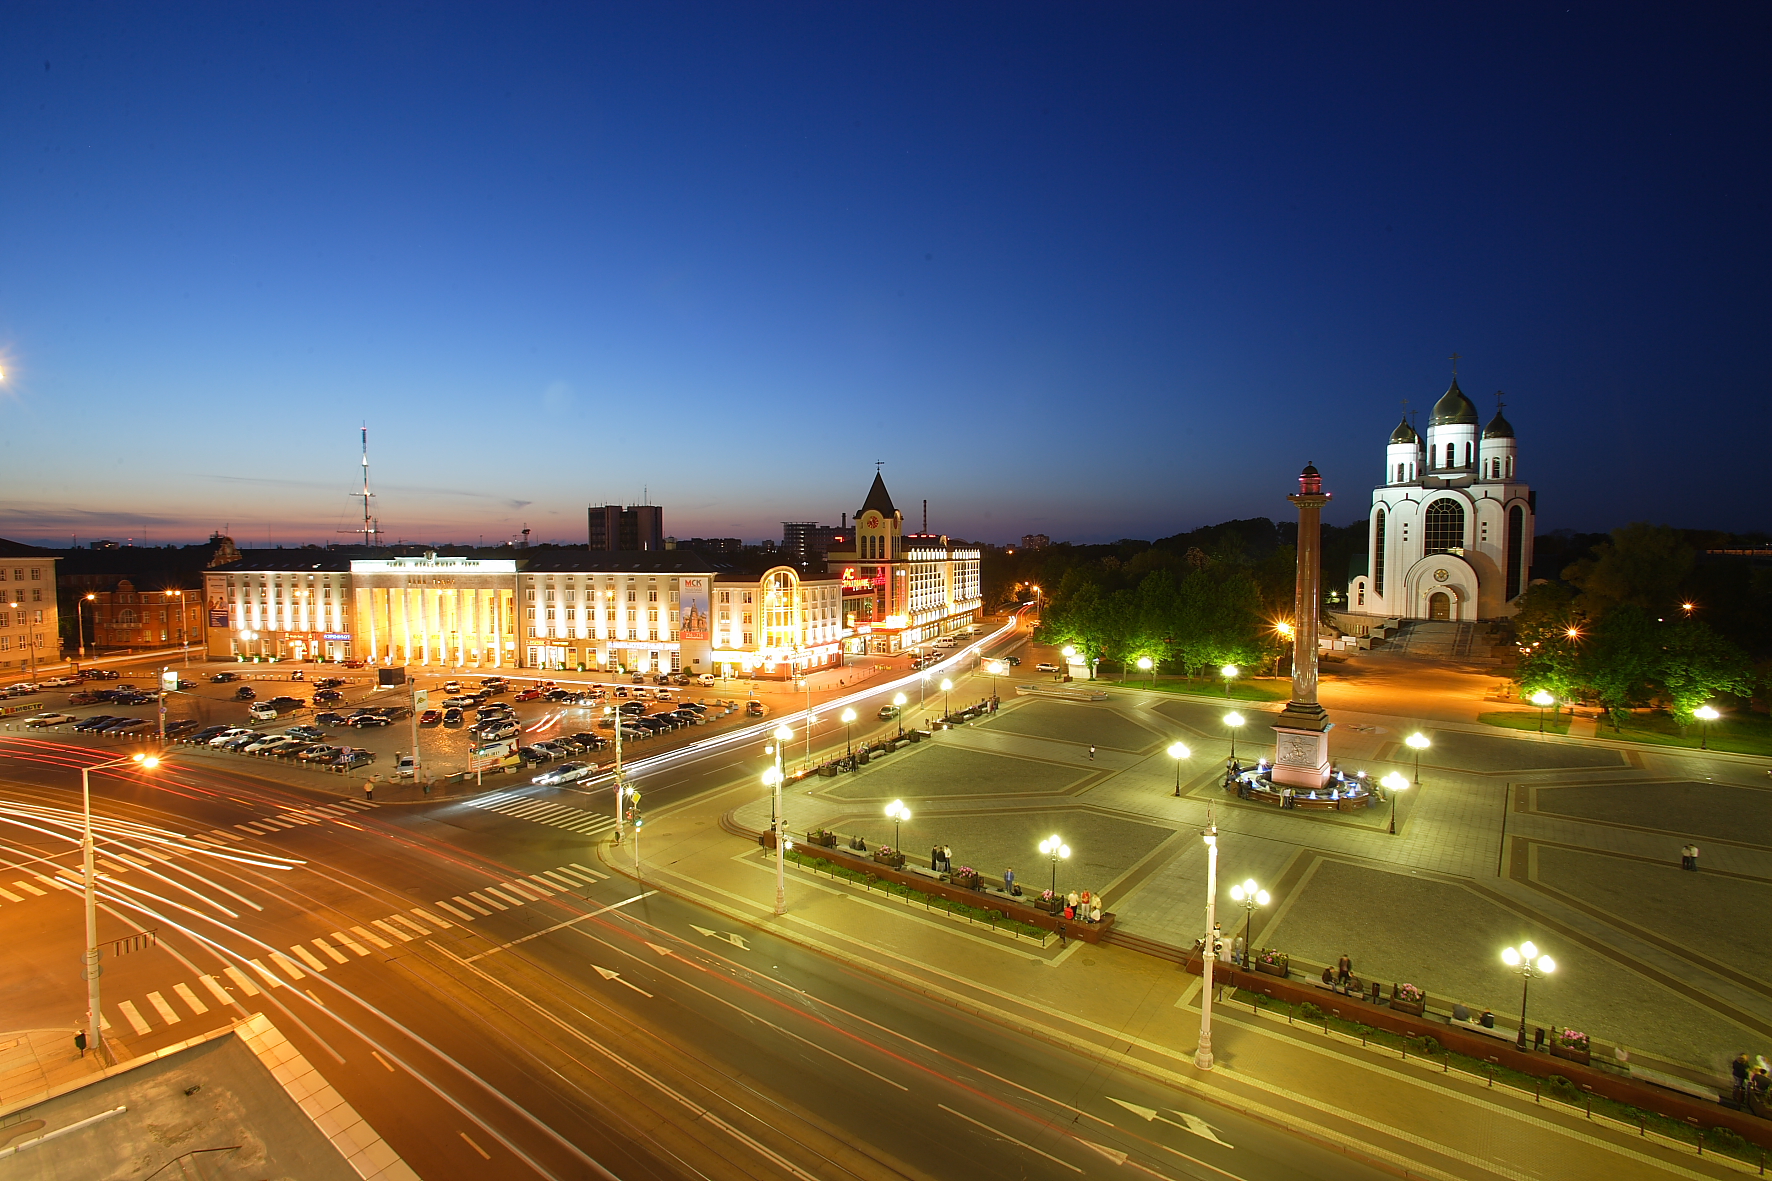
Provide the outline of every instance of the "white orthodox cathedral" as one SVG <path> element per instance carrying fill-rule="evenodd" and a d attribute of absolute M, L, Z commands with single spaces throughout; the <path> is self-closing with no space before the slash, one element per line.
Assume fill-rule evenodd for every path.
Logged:
<path fill-rule="evenodd" d="M 1405 417 L 1390 435 L 1384 481 L 1373 492 L 1366 570 L 1355 569 L 1349 583 L 1348 606 L 1353 613 L 1382 617 L 1471 622 L 1511 616 L 1528 582 L 1534 538 L 1535 496 L 1519 478 L 1515 433 L 1498 408 L 1492 420 L 1479 430 L 1477 409 L 1458 386 L 1456 378 L 1432 409 L 1425 442 Z"/>

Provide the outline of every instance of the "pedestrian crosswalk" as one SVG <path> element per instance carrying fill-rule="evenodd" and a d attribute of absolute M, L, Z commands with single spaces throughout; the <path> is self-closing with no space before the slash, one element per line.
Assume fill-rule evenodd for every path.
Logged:
<path fill-rule="evenodd" d="M 615 828 L 615 820 L 609 816 L 548 801 L 539 800 L 512 792 L 499 792 L 469 801 L 472 806 L 587 835 L 593 835 Z"/>
<path fill-rule="evenodd" d="M 268 835 L 306 825 L 322 823 L 325 819 L 334 819 L 378 806 L 375 802 L 346 799 L 335 803 L 291 811 L 234 826 L 237 830 L 254 835 Z M 236 841 L 241 839 L 233 833 L 218 829 L 210 831 L 210 835 Z"/>
<path fill-rule="evenodd" d="M 201 975 L 196 982 L 222 1007 L 372 956 L 375 950 L 389 951 L 426 937 L 558 895 L 586 890 L 609 875 L 576 862 L 490 884 L 426 906 L 416 906 L 323 935 L 245 961 L 257 978 L 238 966 L 228 965 L 217 975 Z M 210 1006 L 188 982 L 172 985 L 170 998 L 162 991 L 147 992 L 139 1003 L 134 997 L 107 1005 L 137 1037 L 181 1023 L 186 1015 L 171 999 L 176 998 L 193 1017 L 210 1012 Z M 104 1029 L 115 1024 L 104 1014 Z"/>

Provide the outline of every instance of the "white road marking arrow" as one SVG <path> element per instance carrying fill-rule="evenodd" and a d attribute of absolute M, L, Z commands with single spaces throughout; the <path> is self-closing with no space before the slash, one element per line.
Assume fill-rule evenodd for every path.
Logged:
<path fill-rule="evenodd" d="M 1130 1102 L 1109 1096 L 1109 1100 L 1148 1121 L 1160 1121 L 1220 1145 L 1227 1148 L 1235 1147 L 1221 1139 L 1212 1127 L 1199 1117 L 1176 1111 L 1183 1122 L 1172 1120 L 1161 1114 L 1157 1110 L 1137 1105 Z"/>
<path fill-rule="evenodd" d="M 743 950 L 750 950 L 743 938 L 735 934 L 718 932 L 691 923 L 692 928 L 701 935 L 727 942 Z"/>
<path fill-rule="evenodd" d="M 654 995 L 625 980 L 616 972 L 598 965 L 592 965 L 600 976 L 606 980 L 613 980 L 650 998 Z"/>
<path fill-rule="evenodd" d="M 647 941 L 646 945 L 660 955 L 669 955 L 673 954 L 672 949 Z"/>
<path fill-rule="evenodd" d="M 1098 1144 L 1078 1136 L 1080 1143 L 1099 1153 L 1116 1164 L 1124 1164 L 1128 1157 L 1127 1153 Z"/>

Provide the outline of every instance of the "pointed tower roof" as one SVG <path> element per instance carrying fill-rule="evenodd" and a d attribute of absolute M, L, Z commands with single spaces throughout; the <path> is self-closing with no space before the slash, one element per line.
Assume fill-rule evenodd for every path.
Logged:
<path fill-rule="evenodd" d="M 1447 391 L 1434 405 L 1430 419 L 1430 426 L 1461 425 L 1476 425 L 1478 421 L 1477 409 L 1459 387 L 1455 376 Z"/>
<path fill-rule="evenodd" d="M 1511 439 L 1515 438 L 1514 430 L 1499 409 L 1495 416 L 1484 429 L 1482 437 L 1486 439 Z"/>
<path fill-rule="evenodd" d="M 1419 445 L 1421 441 L 1419 436 L 1405 415 L 1394 430 L 1389 440 L 1389 444 L 1408 444 Z"/>
<path fill-rule="evenodd" d="M 890 518 L 896 515 L 897 511 L 885 485 L 881 474 L 877 472 L 863 505 L 856 515 L 860 517 L 870 511 L 876 511 L 886 518 Z"/>

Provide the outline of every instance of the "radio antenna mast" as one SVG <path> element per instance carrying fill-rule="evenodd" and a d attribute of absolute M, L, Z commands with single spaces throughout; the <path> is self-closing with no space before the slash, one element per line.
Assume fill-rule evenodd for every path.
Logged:
<path fill-rule="evenodd" d="M 376 545 L 379 534 L 379 518 L 372 517 L 371 502 L 374 494 L 369 489 L 369 462 L 367 452 L 367 427 L 365 422 L 361 429 L 362 454 L 361 458 L 362 478 L 362 492 L 353 495 L 353 499 L 361 498 L 363 505 L 363 525 L 356 529 L 340 531 L 361 535 L 363 546 L 372 547 Z"/>

